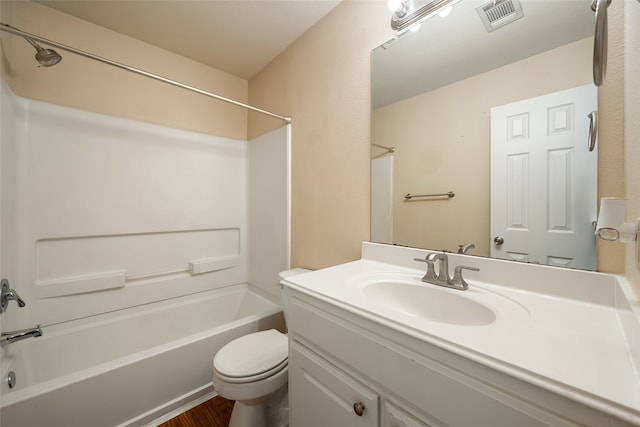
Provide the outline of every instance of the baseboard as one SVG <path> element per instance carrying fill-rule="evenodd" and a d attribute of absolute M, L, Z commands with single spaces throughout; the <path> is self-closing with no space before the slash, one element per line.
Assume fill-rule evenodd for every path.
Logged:
<path fill-rule="evenodd" d="M 121 424 L 115 427 L 132 427 L 137 426 L 152 427 L 156 427 L 169 420 L 218 395 L 214 390 L 212 381 L 204 386 L 183 395 L 171 401 L 167 402 Z"/>

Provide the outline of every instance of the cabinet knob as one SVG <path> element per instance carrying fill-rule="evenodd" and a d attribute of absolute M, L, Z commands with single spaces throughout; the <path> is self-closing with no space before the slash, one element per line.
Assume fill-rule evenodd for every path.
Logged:
<path fill-rule="evenodd" d="M 358 403 L 354 403 L 353 406 L 354 411 L 357 416 L 361 416 L 364 414 L 365 406 L 362 402 L 356 402 Z"/>

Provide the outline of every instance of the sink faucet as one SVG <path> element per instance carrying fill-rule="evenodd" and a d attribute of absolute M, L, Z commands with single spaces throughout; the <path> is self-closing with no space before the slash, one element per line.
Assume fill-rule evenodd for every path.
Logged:
<path fill-rule="evenodd" d="M 458 247 L 458 251 L 456 251 L 460 254 L 466 254 L 467 252 L 468 251 L 476 247 L 474 243 L 468 243 L 466 244 L 459 244 Z"/>
<path fill-rule="evenodd" d="M 427 262 L 432 262 L 439 261 L 438 275 L 436 279 L 439 283 L 433 283 L 436 284 L 445 284 L 450 283 L 451 279 L 448 272 L 448 255 L 444 252 L 442 253 L 433 253 L 429 254 L 426 258 Z"/>
<path fill-rule="evenodd" d="M 425 259 L 415 258 L 414 260 L 427 263 L 427 272 L 422 279 L 423 282 L 459 290 L 464 290 L 468 289 L 468 284 L 464 279 L 462 275 L 462 270 L 465 269 L 475 271 L 480 271 L 480 269 L 478 268 L 460 265 L 455 267 L 454 275 L 452 279 L 449 275 L 448 266 L 448 255 L 444 252 L 441 253 L 430 253 Z M 434 266 L 436 261 L 439 263 L 438 274 L 436 275 Z"/>
<path fill-rule="evenodd" d="M 4 347 L 6 345 L 32 337 L 34 338 L 42 336 L 42 332 L 41 325 L 38 325 L 34 328 L 30 328 L 14 331 L 3 333 L 1 333 L 0 338 L 0 347 Z"/>

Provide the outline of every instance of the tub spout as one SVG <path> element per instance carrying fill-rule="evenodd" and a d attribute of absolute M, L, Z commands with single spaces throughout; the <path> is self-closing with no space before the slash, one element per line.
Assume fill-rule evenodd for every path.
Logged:
<path fill-rule="evenodd" d="M 35 328 L 31 328 L 3 333 L 1 333 L 0 338 L 0 347 L 4 347 L 6 345 L 32 337 L 39 337 L 43 335 L 41 325 L 37 325 Z"/>

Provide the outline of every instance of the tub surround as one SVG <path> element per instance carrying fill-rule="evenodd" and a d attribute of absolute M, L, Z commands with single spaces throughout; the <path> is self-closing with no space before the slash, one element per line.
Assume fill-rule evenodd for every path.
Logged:
<path fill-rule="evenodd" d="M 4 273 L 27 303 L 24 309 L 8 311 L 3 320 L 5 330 L 21 329 L 35 324 L 50 325 L 202 291 L 248 282 L 275 296 L 277 292 L 278 272 L 289 267 L 289 175 L 290 127 L 284 127 L 248 142 L 191 132 L 34 101 L 14 95 L 6 84 L 0 83 L 3 102 L 2 127 L 2 194 L 3 254 L 7 255 Z"/>
<path fill-rule="evenodd" d="M 478 325 L 459 325 L 431 320 L 401 312 L 365 296 L 362 284 L 388 277 L 404 277 L 419 281 L 426 269 L 424 263 L 415 262 L 414 258 L 424 258 L 430 251 L 368 243 L 364 243 L 360 260 L 310 273 L 287 280 L 285 284 L 293 294 L 309 296 L 386 329 L 394 341 L 403 340 L 403 336 L 435 347 L 536 387 L 610 417 L 618 422 L 640 425 L 640 380 L 638 374 L 640 363 L 640 306 L 624 277 L 452 254 L 448 254 L 450 270 L 459 264 L 480 268 L 479 272 L 463 271 L 470 286 L 468 291 L 444 290 L 482 303 L 493 311 L 496 317 Z M 570 418 L 581 412 L 574 409 L 568 412 Z"/>

